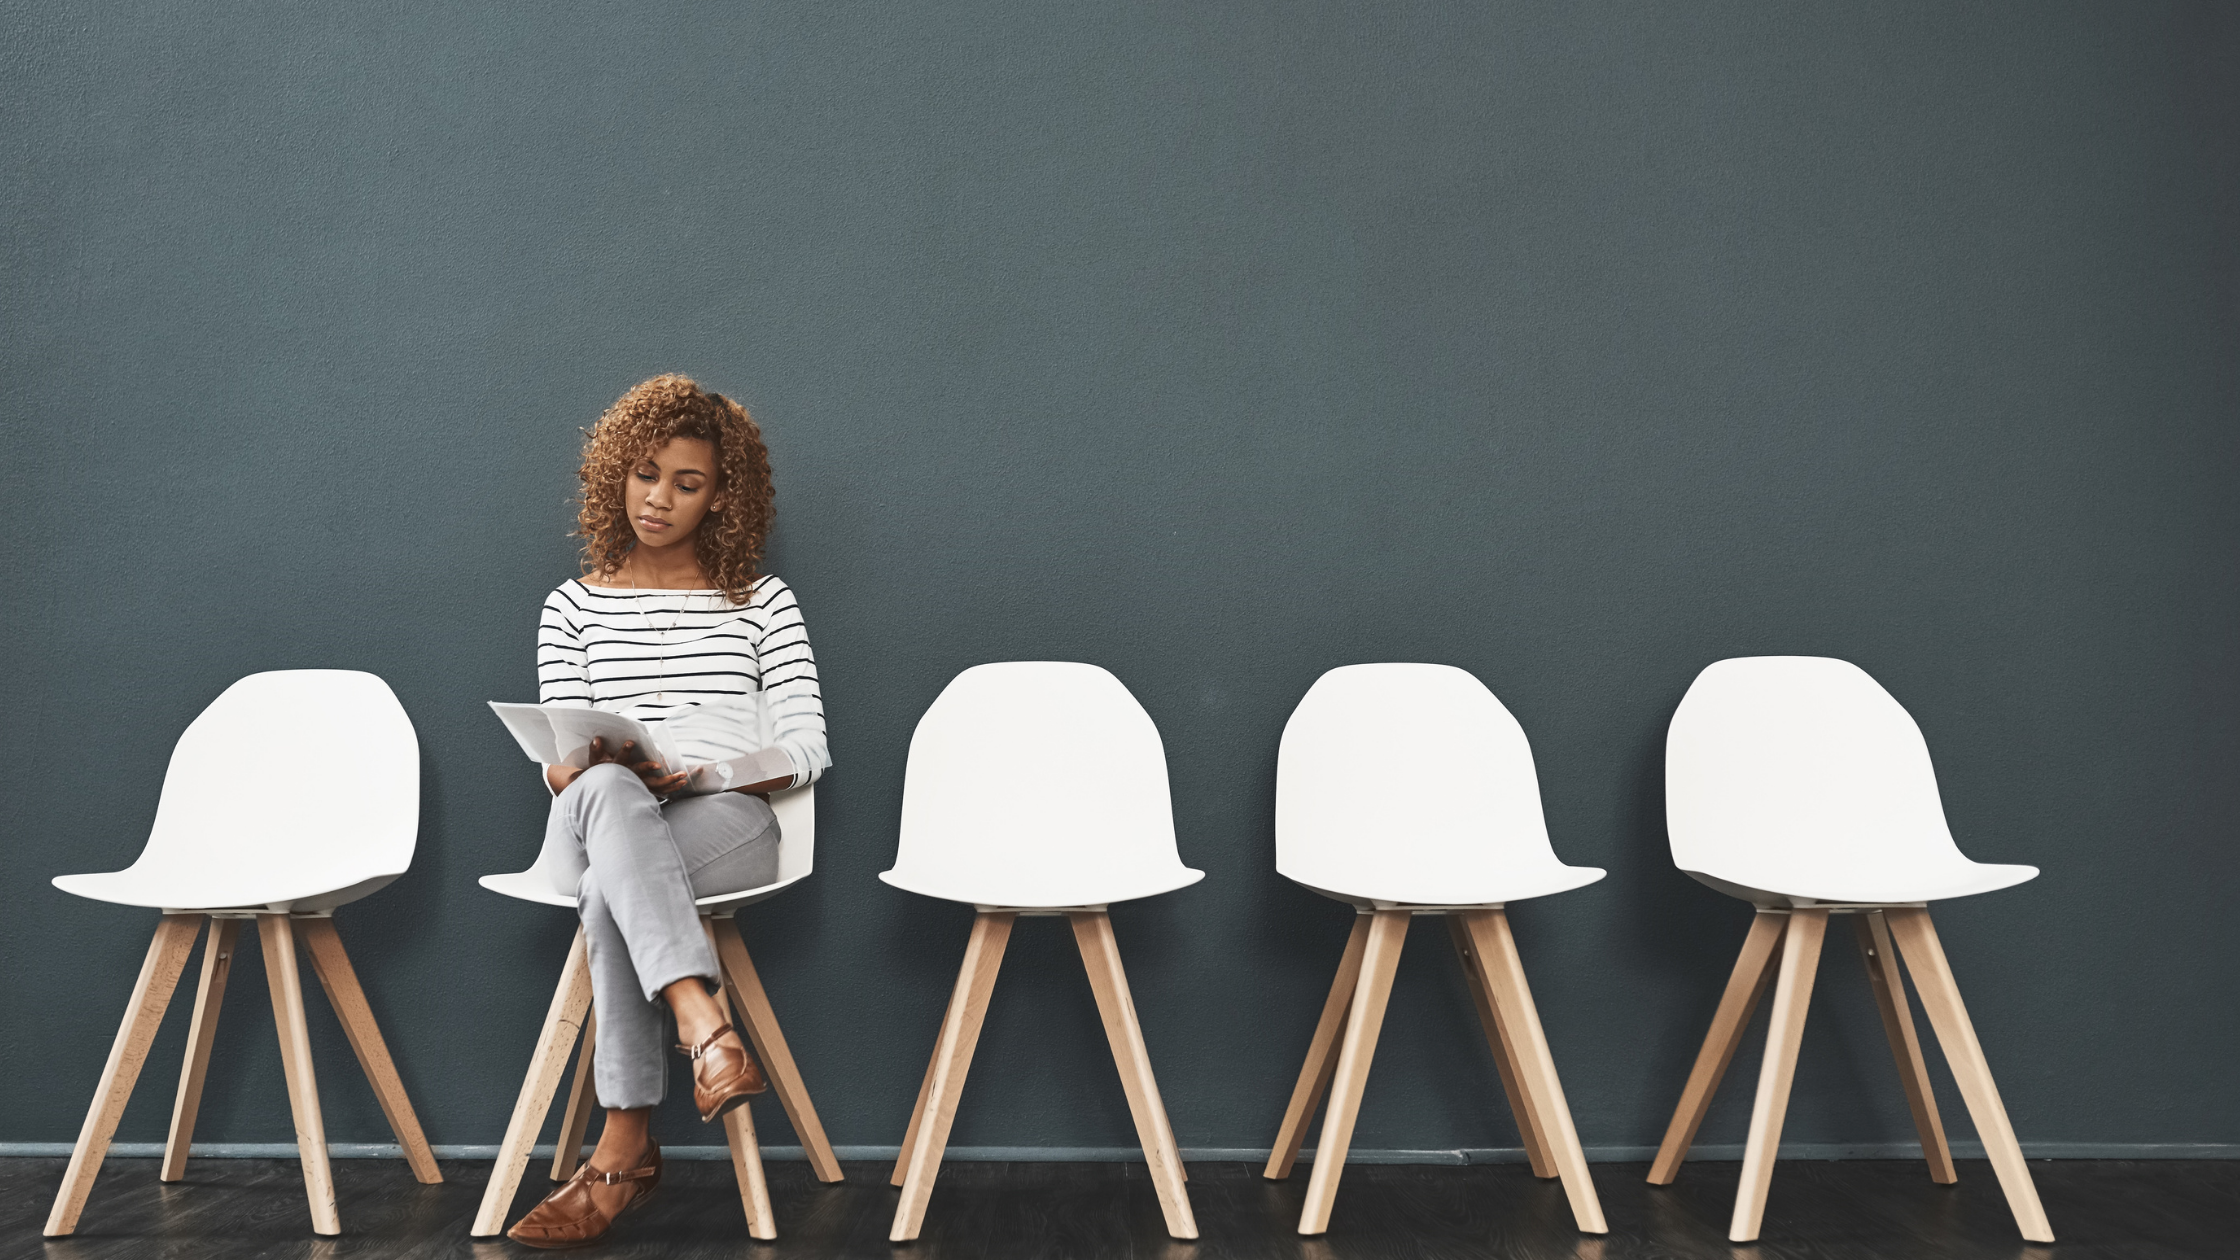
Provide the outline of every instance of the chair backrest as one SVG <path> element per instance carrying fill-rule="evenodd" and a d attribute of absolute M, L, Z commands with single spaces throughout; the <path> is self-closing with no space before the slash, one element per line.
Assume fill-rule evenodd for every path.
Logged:
<path fill-rule="evenodd" d="M 1006 662 L 975 666 L 955 677 L 920 718 L 909 749 L 894 883 L 954 899 L 1023 906 L 1095 904 L 1175 888 L 1183 871 L 1175 839 L 1163 745 L 1150 717 L 1114 675 L 1094 665 L 1063 662 Z"/>
<path fill-rule="evenodd" d="M 1456 904 L 1501 900 L 1517 887 L 1516 875 L 1561 866 L 1549 842 L 1530 744 L 1516 719 L 1478 679 L 1462 669 L 1437 664 L 1383 663 L 1340 667 L 1323 674 L 1303 697 L 1284 728 L 1277 769 L 1276 846 L 1278 873 L 1325 892 L 1423 904 Z"/>
<path fill-rule="evenodd" d="M 173 749 L 151 834 L 132 870 L 192 872 L 198 879 L 218 869 L 254 873 L 256 886 L 325 891 L 407 871 L 415 851 L 419 814 L 420 756 L 414 727 L 383 679 L 362 671 L 313 669 L 255 673 L 233 683 L 190 724 Z"/>
<path fill-rule="evenodd" d="M 1784 888 L 1801 876 L 1852 876 L 1898 870 L 1923 861 L 1945 864 L 1962 858 L 1947 825 L 1926 741 L 1907 711 L 1865 671 L 1846 661 L 1822 657 L 1770 656 L 1720 660 L 1702 671 L 1681 701 L 1668 729 L 1666 774 L 1668 830 L 1675 865 L 1754 888 Z"/>
<path fill-rule="evenodd" d="M 815 819 L 814 784 L 772 793 L 769 798 L 780 829 L 780 847 L 777 880 L 783 882 L 810 874 L 813 870 Z"/>

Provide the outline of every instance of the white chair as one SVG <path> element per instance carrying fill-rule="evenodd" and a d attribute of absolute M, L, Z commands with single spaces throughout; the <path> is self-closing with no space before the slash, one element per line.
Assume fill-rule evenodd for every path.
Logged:
<path fill-rule="evenodd" d="M 1445 916 L 1534 1175 L 1560 1177 L 1580 1231 L 1605 1234 L 1606 1225 L 1506 916 L 1505 903 L 1572 890 L 1603 878 L 1602 869 L 1564 865 L 1554 854 L 1546 830 L 1531 751 L 1522 728 L 1495 696 L 1467 671 L 1444 665 L 1389 663 L 1347 666 L 1326 672 L 1306 693 L 1285 727 L 1279 753 L 1276 807 L 1277 870 L 1308 888 L 1356 907 L 1357 916 L 1264 1173 L 1270 1180 L 1288 1177 L 1322 1095 L 1330 1094 L 1298 1229 L 1305 1236 L 1326 1231 L 1408 926 L 1416 915 Z"/>
<path fill-rule="evenodd" d="M 1178 1151 L 1148 1058 L 1107 910 L 1110 903 L 1172 891 L 1199 881 L 1204 873 L 1182 866 L 1175 841 L 1163 747 L 1152 720 L 1115 676 L 1093 665 L 1060 662 L 1011 662 L 975 666 L 954 678 L 920 720 L 909 748 L 897 859 L 879 878 L 909 892 L 972 904 L 977 912 L 962 964 L 891 1180 L 903 1189 L 889 1238 L 899 1243 L 917 1237 L 1013 922 L 1018 915 L 1067 916 L 1081 953 L 1170 1235 L 1187 1240 L 1197 1236 Z"/>
<path fill-rule="evenodd" d="M 1779 972 L 1730 1236 L 1737 1243 L 1757 1239 L 1828 915 L 1849 914 L 1933 1180 L 1957 1180 L 1903 987 L 1895 938 L 2022 1234 L 2033 1242 L 2052 1242 L 2052 1233 L 1925 904 L 2012 886 L 2037 876 L 2034 866 L 1978 864 L 1961 855 L 1948 829 L 1926 743 L 1909 714 L 1867 673 L 1846 661 L 1816 657 L 1751 657 L 1718 661 L 1699 674 L 1672 718 L 1667 743 L 1666 790 L 1671 851 L 1677 867 L 1712 888 L 1752 902 L 1759 909 L 1647 1179 L 1660 1185 L 1673 1181 L 1769 978 Z"/>
<path fill-rule="evenodd" d="M 763 887 L 700 898 L 695 902 L 723 973 L 718 1005 L 727 1005 L 760 1061 L 802 1145 L 815 1177 L 832 1184 L 844 1176 L 734 920 L 736 911 L 774 896 L 813 873 L 815 821 L 813 788 L 806 786 L 769 795 L 781 832 L 777 879 Z M 574 1174 L 596 1099 L 591 1077 L 596 1035 L 586 941 L 579 926 L 541 1030 L 526 1077 L 470 1234 L 475 1237 L 498 1236 L 579 1035 L 582 1046 L 550 1174 L 552 1181 L 564 1181 Z M 771 1241 L 777 1234 L 760 1149 L 749 1108 L 737 1107 L 724 1114 L 723 1122 L 751 1238 Z M 560 890 L 564 878 L 549 867 L 554 854 L 543 852 L 527 871 L 484 876 L 478 881 L 484 888 L 517 899 L 576 910 L 574 892 Z"/>
<path fill-rule="evenodd" d="M 382 888 L 407 870 L 415 849 L 419 807 L 419 750 L 411 722 L 387 685 L 370 672 L 291 669 L 250 675 L 231 685 L 191 723 L 174 747 L 148 842 L 134 865 L 122 871 L 57 876 L 55 887 L 91 899 L 163 911 L 43 1233 L 50 1238 L 72 1234 L 205 917 L 211 923 L 160 1180 L 182 1179 L 238 931 L 245 920 L 257 921 L 314 1231 L 322 1236 L 340 1233 L 296 955 L 301 940 L 417 1180 L 430 1184 L 443 1180 L 331 917 L 334 909 Z"/>

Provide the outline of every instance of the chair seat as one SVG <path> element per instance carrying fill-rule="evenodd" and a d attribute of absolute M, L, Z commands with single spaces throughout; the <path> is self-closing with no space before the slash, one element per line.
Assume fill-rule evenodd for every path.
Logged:
<path fill-rule="evenodd" d="M 85 898 L 126 905 L 180 911 L 328 911 L 371 894 L 394 881 L 402 872 L 371 875 L 339 887 L 331 886 L 331 878 L 307 878 L 300 875 L 224 869 L 143 869 L 136 867 L 119 871 L 60 875 L 50 881 L 57 889 Z"/>
<path fill-rule="evenodd" d="M 1370 871 L 1344 889 L 1324 886 L 1291 876 L 1293 881 L 1322 895 L 1357 905 L 1366 902 L 1392 906 L 1454 907 L 1467 906 L 1491 908 L 1513 902 L 1570 891 L 1599 881 L 1607 876 L 1604 869 L 1548 862 L 1462 879 L 1421 880 L 1395 877 L 1399 873 Z"/>
<path fill-rule="evenodd" d="M 975 905 L 1018 909 L 1061 908 L 1109 904 L 1162 894 L 1195 884 L 1204 878 L 1204 872 L 1180 866 L 1131 872 L 1124 876 L 1087 882 L 1077 876 L 1052 880 L 1029 870 L 1011 878 L 992 877 L 983 871 L 967 879 L 943 879 L 943 873 L 894 869 L 879 873 L 879 879 L 897 888 L 922 895 Z"/>
<path fill-rule="evenodd" d="M 2035 866 L 1979 863 L 1963 859 L 1947 863 L 1910 862 L 1902 869 L 1867 869 L 1847 871 L 1816 863 L 1812 869 L 1786 873 L 1760 864 L 1749 873 L 1748 881 L 1726 878 L 1716 872 L 1686 870 L 1686 874 L 1719 891 L 1765 906 L 1811 903 L 1886 905 L 1916 904 L 1984 893 L 2011 887 L 2035 878 L 2040 872 Z"/>
<path fill-rule="evenodd" d="M 523 871 L 482 876 L 477 882 L 486 889 L 516 899 L 571 909 L 578 905 L 574 896 L 557 892 L 542 871 L 533 868 Z M 756 888 L 698 898 L 694 904 L 702 914 L 725 913 L 766 899 L 807 877 L 810 872 L 805 871 Z"/>
<path fill-rule="evenodd" d="M 479 885 L 490 891 L 516 899 L 572 909 L 576 907 L 576 900 L 574 896 L 558 892 L 542 871 L 533 868 L 525 871 L 485 875 L 478 880 Z"/>

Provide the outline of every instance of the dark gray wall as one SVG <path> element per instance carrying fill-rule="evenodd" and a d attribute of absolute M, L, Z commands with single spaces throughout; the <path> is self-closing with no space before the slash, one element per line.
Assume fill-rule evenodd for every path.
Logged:
<path fill-rule="evenodd" d="M 1322 669 L 1367 659 L 1453 662 L 1491 685 L 1533 737 L 1558 852 L 1611 877 L 1514 915 L 1581 1131 L 1595 1145 L 1655 1141 L 1748 915 L 1670 869 L 1660 818 L 1663 726 L 1698 668 L 1738 653 L 1832 653 L 1873 671 L 1924 726 L 1966 851 L 2044 867 L 2040 880 L 1939 914 L 2018 1131 L 2044 1143 L 2240 1142 L 2234 1001 L 2240 586 L 2235 327 L 2240 25 L 2209 8 L 2169 5 L 831 6 L 8 5 L 0 89 L 6 206 L 0 285 L 0 525 L 9 541 L 0 616 L 11 768 L 0 776 L 3 1140 L 68 1140 L 80 1119 L 154 916 L 63 896 L 49 876 L 126 865 L 142 843 L 172 739 L 235 676 L 283 666 L 363 667 L 389 679 L 419 726 L 426 770 L 419 857 L 410 876 L 340 918 L 434 1140 L 496 1141 L 572 925 L 474 886 L 534 853 L 545 796 L 482 702 L 530 696 L 537 603 L 565 575 L 576 434 L 633 380 L 682 369 L 748 402 L 767 429 L 782 495 L 773 568 L 798 587 L 823 664 L 834 735 L 816 879 L 753 914 L 747 932 L 836 1141 L 897 1142 L 962 946 L 968 912 L 884 887 L 914 717 L 958 669 L 1007 657 L 1093 660 L 1133 688 L 1166 737 L 1182 848 L 1204 883 L 1115 913 L 1163 1089 L 1187 1146 L 1267 1144 L 1349 917 L 1272 874 L 1272 759 L 1285 714 Z M 1016 939 L 955 1139 L 962 1144 L 1126 1144 L 1127 1116 L 1069 943 L 1045 920 Z M 1492 1069 L 1442 942 L 1415 935 L 1356 1144 L 1403 1149 L 1514 1144 Z M 1911 1132 L 1847 943 L 1839 940 L 1806 1043 L 1791 1139 L 1898 1142 Z M 255 964 L 235 987 L 201 1134 L 212 1141 L 288 1136 L 277 1058 Z M 332 1137 L 387 1138 L 324 1005 L 313 999 Z M 176 1010 L 121 1137 L 160 1138 L 185 1017 Z M 1706 1138 L 1736 1140 L 1749 1090 L 1732 1083 Z M 662 1132 L 710 1142 L 674 1097 Z"/>

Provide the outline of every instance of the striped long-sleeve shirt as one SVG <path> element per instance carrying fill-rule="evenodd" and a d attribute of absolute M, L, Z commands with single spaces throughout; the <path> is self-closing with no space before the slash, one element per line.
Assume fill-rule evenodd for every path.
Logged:
<path fill-rule="evenodd" d="M 679 715 L 691 706 L 760 690 L 771 715 L 775 744 L 791 763 L 794 787 L 814 781 L 830 763 L 817 667 L 792 589 L 775 576 L 763 576 L 744 605 L 733 605 L 719 592 L 590 587 L 570 578 L 545 599 L 538 636 L 540 702 L 613 712 L 651 724 Z"/>

